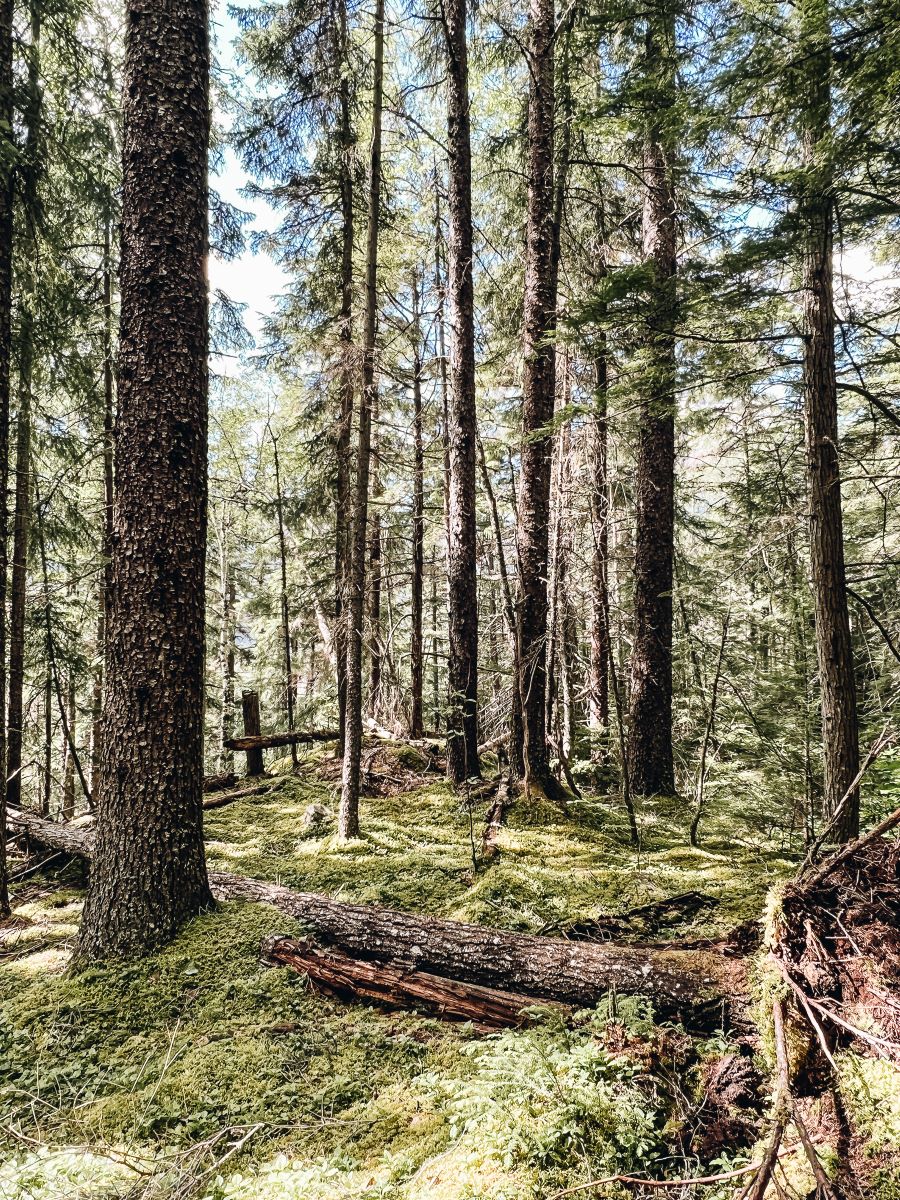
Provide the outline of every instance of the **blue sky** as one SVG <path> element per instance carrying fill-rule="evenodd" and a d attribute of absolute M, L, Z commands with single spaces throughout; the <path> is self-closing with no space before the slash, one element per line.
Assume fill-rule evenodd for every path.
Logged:
<path fill-rule="evenodd" d="M 287 275 L 268 254 L 254 254 L 247 250 L 237 259 L 226 263 L 212 256 L 209 265 L 210 287 L 224 291 L 233 301 L 248 305 L 243 318 L 249 330 L 256 338 L 265 316 L 272 311 L 273 299 L 286 287 Z M 258 200 L 249 200 L 240 194 L 247 181 L 247 176 L 231 151 L 226 150 L 222 169 L 213 175 L 210 183 L 222 197 L 245 211 L 254 212 L 254 220 L 247 230 L 264 230 L 275 226 L 278 219 L 269 206 Z M 213 23 L 216 55 L 219 62 L 225 69 L 239 71 L 233 52 L 233 43 L 237 30 L 236 23 L 229 14 L 226 0 L 215 0 L 213 7 Z"/>

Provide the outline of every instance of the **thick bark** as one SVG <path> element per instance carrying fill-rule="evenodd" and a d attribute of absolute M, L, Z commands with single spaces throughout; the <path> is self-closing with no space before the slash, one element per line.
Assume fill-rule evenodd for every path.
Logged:
<path fill-rule="evenodd" d="M 693 1028 L 751 1027 L 746 963 L 709 949 L 663 949 L 548 938 L 401 912 L 372 905 L 346 904 L 321 894 L 296 892 L 284 886 L 213 871 L 209 877 L 215 899 L 265 902 L 302 923 L 321 944 L 335 947 L 355 957 L 474 984 L 574 1006 L 592 1006 L 614 990 L 620 995 L 649 995 L 660 1018 L 682 1019 Z M 40 844 L 91 861 L 94 838 L 90 830 L 46 821 L 29 812 L 10 812 L 7 823 Z"/>
<path fill-rule="evenodd" d="M 629 766 L 632 790 L 639 795 L 674 794 L 675 784 L 672 751 L 672 664 L 674 524 L 675 402 L 675 331 L 677 231 L 668 112 L 674 86 L 674 66 L 671 58 L 674 41 L 673 17 L 666 17 L 648 21 L 645 70 L 652 87 L 654 110 L 648 113 L 644 149 L 643 258 L 652 273 L 646 304 L 644 344 L 645 362 L 641 388 L 636 476 L 635 583 L 635 633 L 631 662 Z"/>
<path fill-rule="evenodd" d="M 339 717 L 339 753 L 343 754 L 346 714 L 346 632 L 345 611 L 350 563 L 351 453 L 351 433 L 354 399 L 353 308 L 353 252 L 354 228 L 352 155 L 355 141 L 351 123 L 349 75 L 343 69 L 340 87 L 340 133 L 341 261 L 339 330 L 340 348 L 340 405 L 336 441 L 335 591 L 334 647 Z M 347 22 L 346 3 L 342 0 L 338 6 L 339 53 L 342 65 L 347 61 Z"/>
<path fill-rule="evenodd" d="M 549 537 L 548 522 L 552 439 L 547 428 L 552 420 L 555 397 L 555 350 L 551 342 L 554 335 L 559 234 L 554 221 L 554 68 L 555 0 L 531 0 L 530 8 L 527 193 L 523 347 L 523 435 L 518 513 L 518 550 L 520 577 L 520 598 L 517 628 L 526 782 L 544 788 L 550 783 L 545 707 L 546 701 L 546 645 L 548 602 L 547 590 Z"/>
<path fill-rule="evenodd" d="M 6 734 L 5 721 L 7 685 L 6 662 L 7 625 L 6 610 L 8 542 L 7 494 L 9 471 L 9 458 L 12 308 L 13 170 L 14 157 L 13 128 L 13 0 L 0 0 L 0 831 L 4 828 L 6 797 Z M 9 912 L 5 840 L 0 836 L 0 917 Z"/>
<path fill-rule="evenodd" d="M 815 605 L 816 642 L 821 702 L 824 779 L 823 805 L 826 817 L 832 818 L 846 796 L 836 832 L 842 842 L 857 835 L 859 827 L 859 788 L 853 784 L 859 768 L 857 700 L 846 586 L 843 537 L 834 336 L 835 332 L 832 249 L 834 216 L 833 187 L 824 144 L 830 128 L 830 26 L 827 0 L 803 0 L 801 38 L 806 47 L 807 93 L 801 115 L 805 174 L 800 203 L 801 228 L 805 237 L 804 288 L 804 341 L 803 364 L 811 568 Z"/>
<path fill-rule="evenodd" d="M 365 291 L 366 295 L 362 383 L 359 419 L 356 486 L 354 495 L 346 631 L 347 647 L 346 662 L 347 692 L 342 787 L 338 819 L 338 837 L 345 841 L 359 834 L 360 760 L 361 755 L 363 686 L 362 671 L 363 616 L 366 568 L 366 542 L 371 442 L 371 421 L 375 387 L 375 346 L 377 322 L 377 290 L 381 181 L 381 135 L 383 96 L 384 0 L 376 0 L 374 39 L 374 73 L 372 107 L 372 137 L 370 159 Z"/>
<path fill-rule="evenodd" d="M 413 481 L 411 610 L 411 701 L 410 736 L 414 738 L 424 736 L 423 695 L 424 653 L 423 646 L 424 531 L 424 439 L 422 393 L 422 348 L 419 274 L 415 273 L 413 281 L 413 426 L 414 448 Z"/>
<path fill-rule="evenodd" d="M 447 775 L 454 784 L 480 774 L 478 755 L 478 616 L 475 503 L 476 419 L 470 112 L 466 0 L 447 0 L 443 10 L 446 48 L 449 169 L 448 176 L 448 286 L 450 333 L 450 386 L 448 412 L 449 473 L 448 522 L 448 570 L 449 602 Z"/>
<path fill-rule="evenodd" d="M 95 864 L 77 951 L 81 960 L 133 955 L 169 939 L 186 919 L 211 902 L 202 833 L 204 598 L 207 506 L 208 328 L 206 275 L 209 108 L 208 10 L 204 0 L 130 0 L 127 11 L 124 105 L 119 390 L 112 553 L 107 636 L 108 659 Z"/>

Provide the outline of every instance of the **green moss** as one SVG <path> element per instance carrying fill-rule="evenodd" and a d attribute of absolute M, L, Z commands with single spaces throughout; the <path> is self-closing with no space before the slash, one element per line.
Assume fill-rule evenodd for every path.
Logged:
<path fill-rule="evenodd" d="M 210 1200 L 385 1198 L 396 1200 L 523 1200 L 618 1168 L 669 1170 L 663 1140 L 672 1111 L 661 1073 L 604 1049 L 602 1004 L 588 1024 L 570 1032 L 551 1025 L 484 1040 L 467 1028 L 324 999 L 291 971 L 261 968 L 257 956 L 263 935 L 292 931 L 291 921 L 263 905 L 229 904 L 192 922 L 170 947 L 138 963 L 67 975 L 65 969 L 79 914 L 80 893 L 71 886 L 51 893 L 42 885 L 21 892 L 10 956 L 0 966 L 0 1125 L 39 1145 L 0 1132 L 2 1198 L 119 1195 L 147 1171 L 160 1198 L 191 1177 Z M 318 778 L 285 776 L 275 790 L 207 813 L 211 865 L 355 900 L 526 930 L 550 930 L 695 888 L 719 899 L 719 905 L 666 931 L 666 936 L 714 934 L 759 911 L 767 888 L 790 869 L 790 859 L 747 833 L 746 847 L 728 853 L 725 838 L 740 828 L 736 801 L 731 829 L 709 830 L 701 850 L 686 848 L 685 813 L 669 800 L 641 805 L 644 850 L 631 851 L 620 806 L 596 796 L 573 805 L 568 820 L 552 804 L 514 805 L 495 865 L 472 864 L 484 818 L 484 803 L 471 806 L 438 779 L 414 793 L 363 800 L 361 839 L 349 848 L 334 845 L 332 822 L 307 832 L 301 818 L 311 802 L 335 812 L 336 789 Z M 651 1014 L 637 1004 L 628 1037 L 652 1038 Z M 248 1131 L 249 1141 L 219 1169 L 216 1162 Z"/>
<path fill-rule="evenodd" d="M 877 1058 L 866 1057 L 850 1052 L 844 1052 L 838 1058 L 840 1091 L 854 1124 L 868 1141 L 870 1150 L 874 1153 L 889 1151 L 900 1156 L 900 1065 Z M 900 1186 L 900 1172 L 896 1181 Z"/>

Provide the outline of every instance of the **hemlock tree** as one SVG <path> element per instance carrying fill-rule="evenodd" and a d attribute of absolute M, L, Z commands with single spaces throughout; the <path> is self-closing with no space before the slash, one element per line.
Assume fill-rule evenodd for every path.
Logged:
<path fill-rule="evenodd" d="M 0 0 L 0 497 L 6 500 L 9 469 L 8 459 L 10 412 L 13 208 L 13 170 L 15 149 L 12 136 L 13 124 L 13 0 Z M 0 718 L 5 711 L 6 693 L 6 587 L 8 551 L 7 505 L 0 502 Z M 7 879 L 5 825 L 6 799 L 6 742 L 4 721 L 0 719 L 0 917 L 9 913 L 9 901 Z"/>
<path fill-rule="evenodd" d="M 629 770 L 632 789 L 637 794 L 673 794 L 675 787 L 672 745 L 672 669 L 675 443 L 675 337 L 677 230 L 671 127 L 675 79 L 674 54 L 675 29 L 674 10 L 666 10 L 667 0 L 646 15 L 644 96 L 646 104 L 642 172 L 644 190 L 642 232 L 643 260 L 648 272 L 643 353 L 639 380 L 640 404 L 635 490 L 636 496 L 634 620 L 635 633 L 631 659 Z"/>
<path fill-rule="evenodd" d="M 341 792 L 338 819 L 338 838 L 343 841 L 358 837 L 363 693 L 362 648 L 366 572 L 367 532 L 372 416 L 378 384 L 375 371 L 376 336 L 378 313 L 378 254 L 380 221 L 384 32 L 384 0 L 377 0 L 374 31 L 374 73 L 372 103 L 372 136 L 370 156 L 369 201 L 366 253 L 364 337 L 362 376 L 358 428 L 357 468 L 350 538 L 348 593 L 346 608 L 346 710 Z"/>
<path fill-rule="evenodd" d="M 520 594 L 517 625 L 519 686 L 524 732 L 524 756 L 526 784 L 552 790 L 546 732 L 546 647 L 550 480 L 552 438 L 548 427 L 552 420 L 555 400 L 555 350 L 551 342 L 555 327 L 556 286 L 554 210 L 554 67 L 555 9 L 554 0 L 532 0 L 530 13 L 527 175 L 526 250 L 524 290 L 522 443 L 518 519 Z"/>
<path fill-rule="evenodd" d="M 449 170 L 448 175 L 448 287 L 450 334 L 450 380 L 448 414 L 449 476 L 448 519 L 449 630 L 448 680 L 450 696 L 447 744 L 447 775 L 456 784 L 480 773 L 478 754 L 478 614 L 475 501 L 476 497 L 476 420 L 470 110 L 465 0 L 450 0 L 442 10 L 446 45 Z"/>
<path fill-rule="evenodd" d="M 186 919 L 211 903 L 202 836 L 204 596 L 207 502 L 206 460 L 207 440 L 207 154 L 209 134 L 208 12 L 205 0 L 146 0 L 128 7 L 124 99 L 119 406 L 115 460 L 115 503 L 107 628 L 107 672 L 95 855 L 78 948 L 80 961 L 132 955 L 169 939 Z"/>
<path fill-rule="evenodd" d="M 831 42 L 828 0 L 803 0 L 800 41 L 806 55 L 806 93 L 800 112 L 804 171 L 798 208 L 804 246 L 803 285 L 803 385 L 807 464 L 811 573 L 815 604 L 815 625 L 821 708 L 824 773 L 823 815 L 835 823 L 834 833 L 844 842 L 859 832 L 859 794 L 856 778 L 859 768 L 859 753 L 856 687 L 846 585 L 840 475 L 832 249 L 834 218 L 834 200 L 829 161 Z"/>

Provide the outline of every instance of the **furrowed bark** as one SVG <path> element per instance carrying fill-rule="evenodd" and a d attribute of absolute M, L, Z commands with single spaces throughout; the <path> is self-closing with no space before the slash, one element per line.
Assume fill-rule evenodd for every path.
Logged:
<path fill-rule="evenodd" d="M 443 13 L 446 48 L 449 164 L 448 179 L 448 294 L 450 305 L 450 385 L 447 429 L 449 448 L 448 548 L 449 617 L 447 775 L 455 785 L 480 774 L 478 754 L 478 614 L 475 495 L 476 451 L 476 415 L 470 114 L 466 0 L 447 0 Z"/>
<path fill-rule="evenodd" d="M 0 504 L 0 830 L 4 829 L 6 798 L 6 732 L 4 719 L 7 690 L 6 657 L 7 630 L 6 607 L 8 557 L 8 523 L 6 497 L 8 488 L 10 413 L 13 217 L 13 171 L 14 155 L 13 132 L 13 0 L 0 0 L 0 495 L 4 502 Z M 5 840 L 0 836 L 0 917 L 9 912 Z"/>
<path fill-rule="evenodd" d="M 523 348 L 523 435 L 518 516 L 518 545 L 520 576 L 520 598 L 517 627 L 526 783 L 546 787 L 550 780 L 545 714 L 546 694 L 546 642 L 548 603 L 547 588 L 549 535 L 548 526 L 552 440 L 547 428 L 552 420 L 555 396 L 555 348 L 550 344 L 555 328 L 556 288 L 554 210 L 554 62 L 555 6 L 553 0 L 531 0 L 530 10 L 527 197 Z"/>
<path fill-rule="evenodd" d="M 341 155 L 340 178 L 341 214 L 341 301 L 339 317 L 340 361 L 340 403 L 336 441 L 335 593 L 334 647 L 339 717 L 339 753 L 343 755 L 346 717 L 346 628 L 345 615 L 350 564 L 350 532 L 348 518 L 351 502 L 351 431 L 353 414 L 355 377 L 353 347 L 353 248 L 354 230 L 352 154 L 355 140 L 351 123 L 349 77 L 344 69 L 340 87 L 340 143 Z M 345 64 L 347 53 L 347 20 L 346 3 L 342 0 L 338 6 L 338 37 L 341 62 Z"/>
<path fill-rule="evenodd" d="M 666 15 L 649 20 L 646 44 L 645 71 L 654 85 L 654 108 L 647 116 L 644 153 L 643 259 L 652 272 L 645 319 L 645 372 L 642 380 L 636 478 L 635 581 L 635 633 L 631 664 L 629 767 L 632 790 L 638 795 L 673 794 L 675 787 L 672 741 L 672 664 L 674 525 L 675 399 L 675 335 L 677 228 L 669 128 L 674 85 L 674 17 Z"/>
<path fill-rule="evenodd" d="M 204 0 L 131 0 L 127 9 L 122 188 L 119 413 L 115 459 L 115 495 L 107 636 L 108 655 L 95 863 L 78 945 L 80 961 L 134 955 L 169 939 L 187 918 L 211 903 L 202 832 L 204 596 L 207 504 L 207 162 L 209 127 L 208 10 Z"/>
<path fill-rule="evenodd" d="M 859 790 L 852 785 L 860 766 L 856 687 L 847 597 L 843 538 L 836 373 L 832 251 L 834 218 L 834 195 L 826 145 L 830 124 L 831 37 L 828 0 L 804 0 L 801 10 L 801 37 L 807 65 L 807 93 L 801 113 L 805 175 L 800 201 L 800 213 L 805 236 L 803 364 L 811 568 L 815 605 L 815 629 L 821 703 L 824 780 L 823 805 L 826 817 L 832 817 L 849 788 L 836 833 L 843 842 L 855 837 L 859 830 Z"/>

